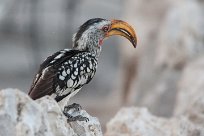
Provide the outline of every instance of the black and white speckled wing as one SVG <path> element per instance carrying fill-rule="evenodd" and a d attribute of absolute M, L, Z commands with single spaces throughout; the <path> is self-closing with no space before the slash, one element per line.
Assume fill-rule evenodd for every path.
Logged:
<path fill-rule="evenodd" d="M 31 98 L 33 99 L 37 99 L 42 97 L 46 95 L 50 95 L 56 92 L 56 86 L 63 86 L 61 82 L 58 79 L 58 71 L 62 64 L 69 59 L 77 54 L 79 54 L 83 52 L 81 51 L 65 49 L 64 49 L 50 56 L 42 63 L 38 72 L 31 86 L 29 93 L 28 93 Z"/>
<path fill-rule="evenodd" d="M 55 100 L 57 101 L 61 101 L 64 97 L 68 96 L 71 97 L 77 93 L 81 88 L 84 84 L 88 84 L 91 80 L 95 74 L 97 66 L 97 60 L 93 53 L 87 52 L 82 52 L 75 55 L 68 60 L 63 62 L 59 67 L 58 65 L 57 76 L 58 77 L 57 79 L 56 77 L 58 85 L 57 83 L 55 87 L 56 89 L 55 95 L 56 93 Z"/>

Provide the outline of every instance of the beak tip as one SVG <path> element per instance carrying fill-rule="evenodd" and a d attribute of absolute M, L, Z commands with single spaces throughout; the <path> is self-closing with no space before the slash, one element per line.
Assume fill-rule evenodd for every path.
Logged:
<path fill-rule="evenodd" d="M 134 47 L 135 49 L 137 46 L 137 39 L 136 37 L 133 41 L 132 39 L 132 44 Z"/>

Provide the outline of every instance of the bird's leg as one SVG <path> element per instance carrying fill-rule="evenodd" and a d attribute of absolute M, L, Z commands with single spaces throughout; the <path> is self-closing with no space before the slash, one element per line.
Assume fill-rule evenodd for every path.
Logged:
<path fill-rule="evenodd" d="M 69 122 L 78 121 L 84 121 L 88 122 L 90 120 L 86 117 L 84 117 L 80 115 L 76 116 L 75 117 L 68 113 L 64 111 L 63 110 L 64 115 L 68 118 L 67 119 L 68 124 Z"/>
<path fill-rule="evenodd" d="M 73 103 L 73 104 L 65 106 L 64 108 L 64 112 L 68 112 L 69 110 L 74 109 L 77 111 L 81 110 L 82 108 L 79 104 Z"/>

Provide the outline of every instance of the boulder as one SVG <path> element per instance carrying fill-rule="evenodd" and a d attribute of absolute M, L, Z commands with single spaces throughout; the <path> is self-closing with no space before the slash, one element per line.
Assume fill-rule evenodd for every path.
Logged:
<path fill-rule="evenodd" d="M 105 136 L 179 136 L 203 136 L 204 134 L 204 129 L 201 127 L 196 125 L 191 122 L 184 116 L 177 117 L 169 119 L 161 118 L 154 116 L 145 108 L 138 108 L 132 107 L 130 108 L 122 108 L 116 115 L 107 125 L 107 130 L 105 134 Z"/>
<path fill-rule="evenodd" d="M 58 105 L 55 100 L 48 96 L 47 96 L 35 101 L 31 99 L 27 95 L 20 91 L 16 89 L 5 89 L 0 91 L 0 136 L 79 136 L 77 135 L 84 136 L 101 136 L 102 134 L 101 127 L 99 122 L 97 118 L 91 116 L 82 109 L 78 114 L 86 117 L 90 120 L 87 122 L 79 121 L 68 123 L 67 122 L 66 118 L 61 111 L 60 107 Z"/>

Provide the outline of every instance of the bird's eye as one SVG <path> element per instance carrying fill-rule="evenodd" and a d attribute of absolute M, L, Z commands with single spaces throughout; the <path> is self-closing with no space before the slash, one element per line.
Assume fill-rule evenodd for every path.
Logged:
<path fill-rule="evenodd" d="M 109 29 L 109 27 L 107 26 L 105 26 L 101 29 L 105 32 L 107 32 Z"/>

